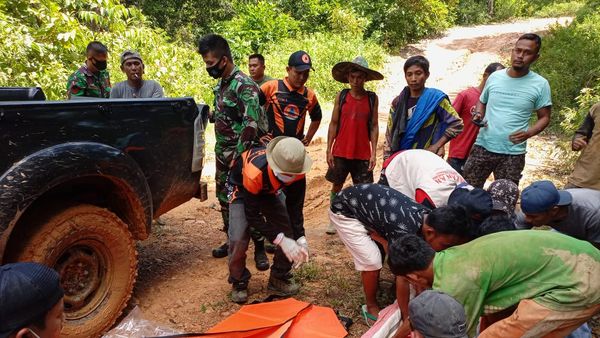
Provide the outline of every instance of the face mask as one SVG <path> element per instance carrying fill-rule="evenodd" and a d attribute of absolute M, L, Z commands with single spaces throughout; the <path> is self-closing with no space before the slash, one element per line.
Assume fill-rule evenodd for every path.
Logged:
<path fill-rule="evenodd" d="M 279 173 L 275 172 L 275 176 L 282 182 L 285 184 L 285 183 L 289 183 L 295 180 L 296 179 L 296 175 L 291 175 Z"/>
<path fill-rule="evenodd" d="M 92 58 L 94 66 L 99 70 L 102 71 L 106 69 L 107 67 L 107 62 L 106 60 L 102 61 L 97 60 L 93 58 Z"/>
<path fill-rule="evenodd" d="M 225 67 L 221 68 L 218 67 L 219 64 L 221 60 L 221 58 L 216 64 L 210 67 L 207 67 L 206 69 L 209 75 L 215 79 L 216 79 L 220 78 L 225 70 Z"/>

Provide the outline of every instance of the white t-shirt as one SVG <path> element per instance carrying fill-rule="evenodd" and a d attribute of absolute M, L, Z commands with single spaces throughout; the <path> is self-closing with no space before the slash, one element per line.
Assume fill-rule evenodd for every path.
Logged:
<path fill-rule="evenodd" d="M 445 206 L 450 195 L 457 185 L 465 181 L 462 176 L 447 163 L 444 159 L 429 151 L 420 149 L 412 149 L 399 152 L 382 171 L 381 175 L 385 177 L 389 186 L 416 201 L 417 188 L 426 193 L 435 205 L 435 207 Z"/>

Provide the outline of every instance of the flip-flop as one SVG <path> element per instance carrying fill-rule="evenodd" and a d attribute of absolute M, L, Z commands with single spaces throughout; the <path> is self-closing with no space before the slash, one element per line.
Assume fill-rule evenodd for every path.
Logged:
<path fill-rule="evenodd" d="M 363 304 L 361 307 L 361 312 L 362 316 L 364 319 L 367 326 L 370 327 L 377 321 L 377 317 L 375 316 L 374 316 L 368 312 L 366 304 Z"/>

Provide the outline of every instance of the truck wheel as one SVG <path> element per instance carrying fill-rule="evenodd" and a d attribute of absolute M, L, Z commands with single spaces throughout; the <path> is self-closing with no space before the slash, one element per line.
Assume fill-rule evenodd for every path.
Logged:
<path fill-rule="evenodd" d="M 120 315 L 131 295 L 137 272 L 137 255 L 133 239 L 125 223 L 111 211 L 91 205 L 75 205 L 45 217 L 36 217 L 37 223 L 29 225 L 35 227 L 36 231 L 28 237 L 22 247 L 22 251 L 15 259 L 19 261 L 35 261 L 52 267 L 59 273 L 65 294 L 64 300 L 66 320 L 61 336 L 78 337 L 98 337 L 110 327 Z"/>

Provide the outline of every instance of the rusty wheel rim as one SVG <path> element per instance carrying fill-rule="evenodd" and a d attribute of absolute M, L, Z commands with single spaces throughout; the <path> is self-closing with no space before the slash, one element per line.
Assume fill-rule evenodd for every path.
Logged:
<path fill-rule="evenodd" d="M 111 275 L 105 273 L 106 261 L 106 249 L 103 250 L 103 244 L 96 241 L 77 241 L 61 254 L 54 267 L 58 271 L 61 278 L 61 284 L 65 292 L 64 298 L 65 312 L 66 318 L 72 320 L 82 318 L 94 311 L 101 303 L 106 296 L 110 281 L 105 279 Z"/>

